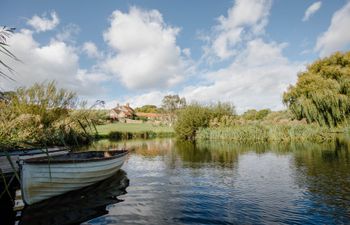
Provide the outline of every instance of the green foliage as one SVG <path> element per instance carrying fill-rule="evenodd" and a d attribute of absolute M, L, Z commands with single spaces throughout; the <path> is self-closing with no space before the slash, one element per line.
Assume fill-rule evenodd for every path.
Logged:
<path fill-rule="evenodd" d="M 94 115 L 88 110 L 81 109 L 79 110 L 72 110 L 79 104 L 75 93 L 62 89 L 57 89 L 54 82 L 47 83 L 35 84 L 29 88 L 19 88 L 5 101 L 0 101 L 0 146 L 3 148 L 14 148 L 23 146 L 40 145 L 46 146 L 50 145 L 75 144 L 89 141 L 92 132 L 94 132 L 94 126 L 91 119 Z"/>
<path fill-rule="evenodd" d="M 89 117 L 93 123 L 97 125 L 101 125 L 106 124 L 109 120 L 109 110 L 97 109 L 91 109 L 85 112 L 89 114 Z"/>
<path fill-rule="evenodd" d="M 262 122 L 264 123 L 271 124 L 282 124 L 291 123 L 292 121 L 293 115 L 292 114 L 289 110 L 284 110 L 282 111 L 271 111 L 267 116 L 263 118 Z M 303 121 L 293 121 L 295 123 L 303 123 Z"/>
<path fill-rule="evenodd" d="M 321 59 L 308 66 L 307 71 L 300 73 L 296 85 L 291 87 L 283 94 L 283 101 L 288 107 L 296 119 L 301 119 L 306 118 L 307 122 L 316 122 L 321 126 L 325 125 L 331 127 L 337 126 L 343 123 L 349 118 L 350 112 L 350 52 L 342 53 L 338 52 L 327 58 Z"/>
<path fill-rule="evenodd" d="M 258 111 L 254 109 L 250 109 L 252 110 L 248 110 L 241 116 L 246 120 L 261 120 L 265 118 L 271 111 L 270 109 L 263 109 Z"/>
<path fill-rule="evenodd" d="M 156 107 L 158 106 L 152 105 L 143 105 L 145 106 L 135 108 L 136 113 L 137 112 L 150 113 L 160 113 L 161 111 L 162 110 Z"/>
<path fill-rule="evenodd" d="M 224 103 L 219 103 L 215 105 L 205 106 L 195 103 L 186 107 L 179 111 L 177 120 L 174 128 L 176 133 L 181 139 L 190 140 L 194 140 L 196 136 L 196 132 L 197 132 L 199 128 L 204 128 L 209 126 L 211 119 L 216 118 L 220 118 L 226 116 L 234 116 L 234 108 L 232 105 Z"/>
<path fill-rule="evenodd" d="M 219 101 L 218 103 L 210 105 L 208 108 L 210 111 L 212 119 L 213 118 L 220 118 L 226 116 L 231 116 L 236 115 L 235 106 L 232 104 L 224 102 L 224 103 Z"/>
<path fill-rule="evenodd" d="M 230 127 L 208 128 L 200 128 L 197 134 L 196 139 L 201 140 L 231 140 L 241 142 L 260 142 L 275 141 L 279 142 L 300 141 L 309 141 L 318 142 L 329 141 L 334 140 L 336 136 L 336 132 L 330 132 L 327 128 L 321 127 L 317 125 L 303 124 L 279 124 L 274 125 L 252 124 L 248 124 L 244 125 Z"/>

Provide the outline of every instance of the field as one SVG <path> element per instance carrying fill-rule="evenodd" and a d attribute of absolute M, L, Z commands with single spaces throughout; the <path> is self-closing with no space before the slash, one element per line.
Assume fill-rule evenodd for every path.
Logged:
<path fill-rule="evenodd" d="M 124 137 L 127 134 L 132 135 L 138 137 L 143 137 L 145 136 L 150 137 L 154 137 L 171 136 L 175 133 L 172 127 L 164 126 L 159 126 L 146 123 L 139 124 L 117 123 L 109 123 L 111 124 L 101 125 L 97 126 L 97 130 L 99 134 L 99 136 L 103 137 L 120 136 Z"/>

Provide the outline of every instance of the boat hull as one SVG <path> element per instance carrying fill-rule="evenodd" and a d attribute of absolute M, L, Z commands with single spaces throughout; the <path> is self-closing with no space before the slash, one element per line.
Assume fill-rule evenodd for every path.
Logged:
<path fill-rule="evenodd" d="M 62 163 L 34 164 L 24 162 L 21 168 L 21 175 L 22 197 L 25 203 L 29 205 L 39 202 L 46 199 L 88 186 L 100 181 L 106 179 L 116 173 L 122 166 L 126 157 L 126 153 L 120 157 L 103 160 L 94 161 Z"/>

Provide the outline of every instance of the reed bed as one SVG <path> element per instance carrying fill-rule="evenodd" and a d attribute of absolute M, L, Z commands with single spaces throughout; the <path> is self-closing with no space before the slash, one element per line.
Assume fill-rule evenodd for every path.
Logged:
<path fill-rule="evenodd" d="M 317 126 L 319 125 L 307 124 L 308 125 L 300 124 L 275 124 L 271 125 L 255 124 L 249 124 L 247 125 L 242 125 L 230 127 L 217 127 L 203 128 L 199 129 L 196 135 L 196 140 L 231 140 L 241 142 L 262 142 L 275 141 L 279 142 L 300 141 L 308 141 L 319 142 L 330 141 L 336 139 L 337 133 L 332 131 L 328 128 Z"/>
<path fill-rule="evenodd" d="M 84 108 L 83 102 L 79 101 L 75 93 L 62 89 L 56 89 L 55 82 L 36 84 L 28 88 L 19 88 L 14 92 L 8 93 L 4 98 L 0 100 L 0 150 L 4 151 L 14 149 L 32 147 L 38 146 L 43 147 L 55 145 L 76 145 L 90 142 L 97 131 L 92 119 L 96 117 L 95 112 Z"/>

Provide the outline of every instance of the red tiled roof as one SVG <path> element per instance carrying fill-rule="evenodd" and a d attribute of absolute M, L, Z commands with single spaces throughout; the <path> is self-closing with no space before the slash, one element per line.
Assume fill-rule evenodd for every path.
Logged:
<path fill-rule="evenodd" d="M 136 115 L 140 117 L 144 117 L 157 118 L 163 116 L 163 114 L 155 113 L 149 113 L 137 112 Z"/>

